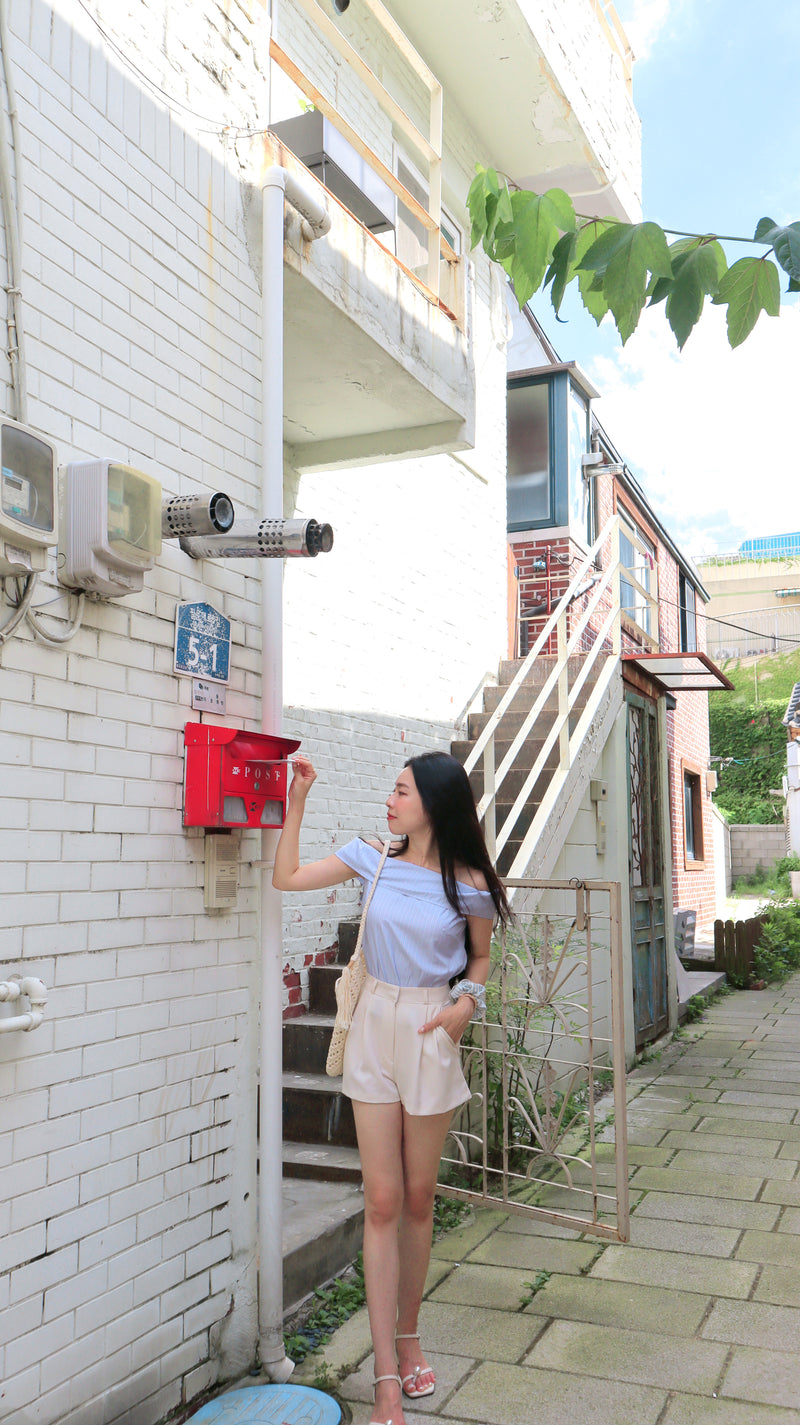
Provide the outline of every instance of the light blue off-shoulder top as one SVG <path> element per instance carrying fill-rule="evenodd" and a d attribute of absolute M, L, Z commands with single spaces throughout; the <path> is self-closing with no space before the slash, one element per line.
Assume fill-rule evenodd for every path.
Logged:
<path fill-rule="evenodd" d="M 447 901 L 440 872 L 389 856 L 384 863 L 369 909 L 362 945 L 368 972 L 383 982 L 403 987 L 424 987 L 444 985 L 466 966 L 465 932 L 466 915 L 493 920 L 496 913 L 491 894 L 459 881 L 456 886 L 466 914 L 460 916 Z M 354 839 L 334 854 L 368 887 L 372 884 L 380 859 L 380 852 L 363 839 Z"/>

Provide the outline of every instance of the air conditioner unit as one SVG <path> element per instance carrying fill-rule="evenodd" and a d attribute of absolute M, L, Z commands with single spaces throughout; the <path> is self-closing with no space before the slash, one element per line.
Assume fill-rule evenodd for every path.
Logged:
<path fill-rule="evenodd" d="M 328 120 L 317 109 L 272 125 L 272 132 L 349 211 L 374 234 L 393 231 L 396 225 L 396 199 L 394 194 Z"/>

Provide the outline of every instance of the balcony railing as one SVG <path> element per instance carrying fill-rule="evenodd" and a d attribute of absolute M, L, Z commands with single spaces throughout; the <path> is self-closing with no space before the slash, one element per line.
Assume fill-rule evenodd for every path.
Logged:
<path fill-rule="evenodd" d="M 409 214 L 421 224 L 427 235 L 428 256 L 425 282 L 414 270 L 403 269 L 430 299 L 458 321 L 459 315 L 454 274 L 462 261 L 441 232 L 441 188 L 443 88 L 380 0 L 360 0 L 428 95 L 427 133 L 423 133 L 316 0 L 293 0 L 312 21 L 330 49 L 334 50 L 391 121 L 392 129 L 409 144 L 427 172 L 427 206 L 418 200 L 339 110 L 333 99 L 322 91 L 299 62 L 285 48 L 280 36 L 280 5 L 276 2 L 273 8 L 273 28 L 270 43 L 270 57 L 320 113 L 324 115 L 378 177 L 386 184 Z M 445 279 L 443 283 L 441 267 L 445 263 Z"/>
<path fill-rule="evenodd" d="M 632 71 L 634 59 L 633 51 L 614 7 L 610 0 L 591 0 L 593 9 L 602 29 L 605 34 L 612 49 L 617 53 L 621 60 L 626 83 L 629 93 L 632 89 Z"/>

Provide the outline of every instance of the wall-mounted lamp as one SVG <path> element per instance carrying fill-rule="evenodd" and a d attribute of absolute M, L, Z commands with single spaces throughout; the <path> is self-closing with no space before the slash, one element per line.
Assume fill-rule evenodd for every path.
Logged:
<path fill-rule="evenodd" d="M 332 0 L 334 10 L 339 14 L 345 13 L 349 6 L 350 0 Z"/>
<path fill-rule="evenodd" d="M 614 477 L 619 477 L 624 473 L 625 467 L 622 463 L 607 462 L 604 454 L 601 450 L 582 454 L 581 459 L 582 475 L 585 480 L 590 480 L 602 473 L 608 474 Z"/>

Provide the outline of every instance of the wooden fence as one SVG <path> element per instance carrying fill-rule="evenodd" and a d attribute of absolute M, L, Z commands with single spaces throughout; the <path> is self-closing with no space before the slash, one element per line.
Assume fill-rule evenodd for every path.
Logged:
<path fill-rule="evenodd" d="M 716 920 L 714 924 L 714 969 L 725 972 L 730 978 L 746 983 L 754 967 L 754 951 L 759 942 L 763 919 L 759 915 L 743 921 L 729 921 Z"/>

